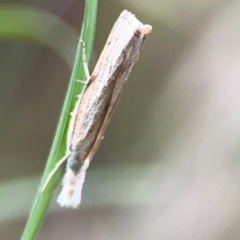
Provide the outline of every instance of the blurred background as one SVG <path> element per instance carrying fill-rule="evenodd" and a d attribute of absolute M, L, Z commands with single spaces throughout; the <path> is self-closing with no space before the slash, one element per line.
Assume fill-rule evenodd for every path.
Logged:
<path fill-rule="evenodd" d="M 43 239 L 125 240 L 130 239 L 147 240 L 240 240 L 240 41 L 240 1 L 208 0 L 137 0 L 107 0 L 99 2 L 96 36 L 90 70 L 94 67 L 113 24 L 124 9 L 131 11 L 143 22 L 153 26 L 153 31 L 146 43 L 139 60 L 134 68 L 118 106 L 99 150 L 91 163 L 83 190 L 82 204 L 78 210 L 60 209 L 55 200 L 61 188 L 57 188 L 38 238 Z M 33 1 L 21 0 L 0 2 L 0 183 L 0 239 L 9 240 L 19 239 L 25 225 L 51 145 L 60 113 L 70 76 L 83 15 L 84 1 L 69 0 Z"/>

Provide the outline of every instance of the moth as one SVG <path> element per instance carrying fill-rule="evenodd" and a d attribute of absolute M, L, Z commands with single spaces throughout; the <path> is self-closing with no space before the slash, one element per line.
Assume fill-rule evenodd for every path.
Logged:
<path fill-rule="evenodd" d="M 43 191 L 51 177 L 62 164 L 67 160 L 66 168 L 66 172 L 63 179 L 62 186 L 62 190 L 57 201 L 62 207 L 70 207 L 75 208 L 81 203 L 81 195 L 83 184 L 85 180 L 86 171 L 100 144 L 106 129 L 111 119 L 114 110 L 118 102 L 125 83 L 135 63 L 138 59 L 146 39 L 152 31 L 152 27 L 141 23 L 133 14 L 126 10 L 124 10 L 117 20 L 110 34 L 92 75 L 88 77 L 86 84 L 81 95 L 76 103 L 70 123 L 67 141 L 67 150 L 66 154 L 57 164 L 44 185 Z"/>

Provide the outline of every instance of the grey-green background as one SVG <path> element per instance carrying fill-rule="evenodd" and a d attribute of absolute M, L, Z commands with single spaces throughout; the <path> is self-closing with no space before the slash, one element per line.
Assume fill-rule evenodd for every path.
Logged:
<path fill-rule="evenodd" d="M 49 211 L 39 235 L 38 239 L 131 240 L 236 240 L 240 239 L 240 86 L 240 1 L 208 0 L 197 1 L 193 0 L 124 0 L 120 1 L 106 0 L 99 1 L 99 5 L 94 52 L 90 69 L 94 66 L 113 24 L 122 10 L 126 9 L 134 13 L 141 21 L 153 25 L 153 30 L 131 75 L 100 148 L 90 166 L 84 187 L 81 207 L 77 210 L 61 209 L 55 201 L 60 189 L 56 189 Z M 15 36 L 5 32 L 0 32 L 0 239 L 9 240 L 19 239 L 27 218 L 51 144 L 67 87 L 70 75 L 83 13 L 84 1 L 65 0 L 37 1 L 15 1 L 16 5 L 9 5 L 10 1 L 1 1 L 0 10 L 0 28 L 9 29 L 21 12 L 18 29 L 20 34 Z M 32 12 L 33 17 L 26 21 L 28 14 L 24 12 Z M 9 12 L 5 20 L 2 13 L 4 9 Z M 32 32 L 35 37 L 25 37 Z"/>

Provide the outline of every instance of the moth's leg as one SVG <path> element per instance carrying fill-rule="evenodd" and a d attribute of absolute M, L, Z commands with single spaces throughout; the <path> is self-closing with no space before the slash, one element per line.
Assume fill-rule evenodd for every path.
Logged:
<path fill-rule="evenodd" d="M 57 163 L 52 171 L 48 176 L 41 190 L 43 192 L 46 188 L 50 181 L 53 176 L 60 167 L 67 159 L 69 156 L 69 154 L 65 156 Z"/>
<path fill-rule="evenodd" d="M 87 84 L 89 79 L 90 79 L 90 75 L 87 63 L 86 56 L 86 49 L 85 44 L 82 39 L 81 41 L 80 39 L 80 42 L 82 46 L 82 51 L 83 65 L 86 77 L 87 77 L 87 80 L 86 81 L 82 80 L 78 80 L 76 81 L 85 85 Z"/>
<path fill-rule="evenodd" d="M 87 63 L 86 50 L 85 44 L 83 40 L 80 40 L 82 46 L 82 50 L 83 64 L 84 69 L 87 79 L 91 78 L 90 77 L 90 75 Z"/>
<path fill-rule="evenodd" d="M 86 85 L 87 82 L 83 80 L 78 80 L 76 81 L 82 84 Z"/>

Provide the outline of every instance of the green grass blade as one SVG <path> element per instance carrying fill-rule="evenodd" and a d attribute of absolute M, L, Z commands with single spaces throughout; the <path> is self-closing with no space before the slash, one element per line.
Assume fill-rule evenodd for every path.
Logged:
<path fill-rule="evenodd" d="M 59 181 L 61 177 L 62 168 L 54 175 L 49 184 L 46 190 L 42 194 L 41 188 L 57 161 L 58 162 L 60 158 L 64 156 L 66 149 L 66 140 L 68 127 L 70 119 L 70 113 L 73 109 L 75 103 L 77 99 L 76 96 L 82 91 L 83 86 L 75 81 L 78 79 L 86 79 L 83 67 L 83 62 L 81 50 L 81 45 L 79 40 L 73 69 L 67 93 L 57 129 L 47 163 L 40 186 L 37 194 L 24 231 L 21 240 L 34 240 L 40 228 L 48 207 L 49 203 L 51 199 L 52 193 L 56 185 Z M 93 42 L 94 38 L 96 17 L 97 13 L 97 0 L 85 0 L 85 7 L 83 23 L 80 38 L 84 41 L 86 45 L 86 49 L 87 59 L 89 61 L 92 49 Z"/>

